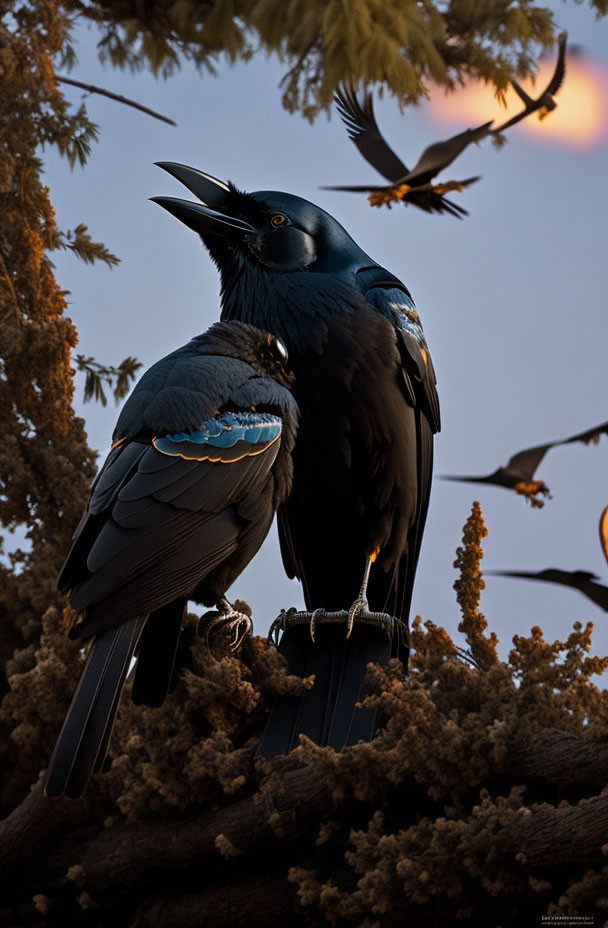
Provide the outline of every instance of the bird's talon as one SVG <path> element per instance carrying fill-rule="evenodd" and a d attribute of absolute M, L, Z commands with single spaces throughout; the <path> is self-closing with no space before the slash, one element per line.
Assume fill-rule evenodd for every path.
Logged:
<path fill-rule="evenodd" d="M 346 639 L 348 640 L 352 632 L 356 617 L 364 613 L 369 613 L 369 604 L 366 598 L 358 598 L 351 606 L 348 613 L 346 628 Z"/>
<path fill-rule="evenodd" d="M 251 618 L 246 614 L 231 610 L 223 612 L 208 625 L 206 633 L 206 641 L 208 648 L 210 645 L 210 636 L 212 629 L 219 625 L 230 635 L 228 646 L 231 651 L 236 652 L 245 638 L 253 634 L 253 624 Z"/>
<path fill-rule="evenodd" d="M 320 608 L 314 610 L 311 617 L 310 626 L 310 630 L 311 640 L 316 644 L 315 637 L 315 632 L 317 620 L 318 617 L 326 611 Z"/>

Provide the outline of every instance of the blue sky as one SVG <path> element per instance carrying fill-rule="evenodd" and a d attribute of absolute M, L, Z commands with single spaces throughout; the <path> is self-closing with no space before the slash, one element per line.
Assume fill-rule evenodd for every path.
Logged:
<path fill-rule="evenodd" d="M 123 260 L 117 270 L 84 267 L 70 254 L 53 255 L 61 285 L 71 293 L 69 311 L 81 333 L 78 351 L 110 364 L 134 354 L 147 366 L 219 318 L 219 286 L 216 272 L 196 236 L 148 200 L 152 195 L 185 195 L 182 187 L 152 164 L 160 159 L 189 163 L 245 189 L 283 189 L 316 202 L 334 215 L 369 254 L 404 280 L 417 302 L 437 372 L 444 428 L 436 443 L 436 473 L 486 473 L 525 447 L 565 436 L 608 419 L 606 357 L 608 270 L 606 144 L 586 151 L 539 143 L 515 131 L 501 153 L 488 144 L 468 149 L 458 162 L 453 176 L 483 175 L 483 179 L 459 197 L 471 214 L 464 220 L 428 215 L 413 209 L 371 210 L 364 197 L 318 190 L 322 184 L 375 182 L 376 174 L 360 157 L 335 115 L 312 125 L 283 111 L 277 86 L 283 71 L 277 60 L 260 57 L 237 67 L 220 64 L 216 78 L 187 66 L 166 82 L 101 67 L 96 58 L 94 29 L 81 29 L 74 77 L 125 94 L 177 120 L 175 129 L 121 105 L 92 95 L 86 106 L 102 132 L 85 169 L 72 171 L 53 151 L 45 153 L 46 176 L 61 228 L 74 228 L 80 221 Z M 607 499 L 608 438 L 596 447 L 574 446 L 552 450 L 539 472 L 555 496 L 542 510 L 533 510 L 524 500 L 501 489 L 435 481 L 412 610 L 457 634 L 459 612 L 452 586 L 454 553 L 473 500 L 479 498 L 489 532 L 483 566 L 498 569 L 584 568 L 595 572 L 608 584 L 608 569 L 598 544 L 597 521 Z M 525 634 L 538 623 L 550 639 L 566 635 L 574 620 L 595 620 L 595 652 L 608 653 L 608 617 L 574 591 L 547 585 L 488 578 L 481 606 L 505 653 L 514 633 Z M 274 529 L 261 552 L 230 592 L 252 603 L 257 632 L 264 632 L 281 607 L 302 604 L 298 584 L 284 578 Z M 426 145 L 458 130 L 438 127 L 427 104 L 400 115 L 395 102 L 384 98 L 376 107 L 383 132 L 409 165 Z M 608 21 L 597 22 L 585 5 L 555 5 L 557 21 L 591 58 L 608 65 Z M 77 409 L 86 418 L 90 444 L 105 455 L 117 414 L 114 406 L 81 405 L 82 383 L 78 377 Z M 65 94 L 79 104 L 82 94 L 68 87 Z"/>

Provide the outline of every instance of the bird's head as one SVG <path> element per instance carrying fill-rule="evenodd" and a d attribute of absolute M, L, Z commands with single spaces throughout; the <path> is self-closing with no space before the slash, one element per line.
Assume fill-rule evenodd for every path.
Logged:
<path fill-rule="evenodd" d="M 281 280 L 302 274 L 330 276 L 348 283 L 360 269 L 375 264 L 362 250 L 335 219 L 321 208 L 299 197 L 287 193 L 272 191 L 245 193 L 196 169 L 172 162 L 159 162 L 160 166 L 179 180 L 198 198 L 198 202 L 169 197 L 154 197 L 153 200 L 198 233 L 220 270 L 225 303 L 227 297 L 237 298 L 235 290 L 242 296 L 246 289 L 250 299 L 267 281 L 281 290 Z"/>

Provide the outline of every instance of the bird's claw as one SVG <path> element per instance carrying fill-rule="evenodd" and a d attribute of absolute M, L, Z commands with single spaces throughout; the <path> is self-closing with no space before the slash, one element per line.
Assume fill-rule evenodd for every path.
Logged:
<path fill-rule="evenodd" d="M 310 630 L 311 640 L 316 644 L 315 637 L 315 632 L 316 628 L 317 620 L 320 615 L 325 613 L 325 609 L 319 608 L 313 611 L 310 622 Z"/>
<path fill-rule="evenodd" d="M 237 651 L 245 638 L 253 634 L 253 624 L 251 618 L 244 613 L 239 612 L 231 608 L 229 611 L 224 611 L 216 618 L 208 624 L 206 632 L 206 643 L 210 647 L 210 636 L 213 629 L 218 625 L 230 635 L 228 646 L 231 651 Z"/>
<path fill-rule="evenodd" d="M 406 184 L 402 184 L 391 188 L 370 193 L 368 199 L 371 206 L 378 207 L 385 205 L 390 209 L 393 202 L 400 202 L 412 188 Z"/>
<path fill-rule="evenodd" d="M 346 639 L 348 639 L 352 632 L 356 618 L 364 613 L 369 613 L 369 604 L 367 598 L 363 597 L 359 597 L 352 604 L 348 612 L 346 627 Z"/>

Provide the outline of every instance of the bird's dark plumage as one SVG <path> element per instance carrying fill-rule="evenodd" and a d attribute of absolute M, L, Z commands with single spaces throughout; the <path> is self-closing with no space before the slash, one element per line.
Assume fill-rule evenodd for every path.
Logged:
<path fill-rule="evenodd" d="M 291 495 L 278 512 L 281 548 L 287 573 L 301 579 L 308 608 L 346 609 L 357 595 L 368 556 L 375 557 L 368 588 L 370 609 L 407 618 L 430 491 L 433 435 L 439 428 L 439 407 L 431 358 L 411 296 L 403 283 L 362 251 L 333 217 L 309 202 L 283 192 L 267 191 L 245 194 L 184 165 L 161 164 L 199 197 L 199 204 L 168 198 L 155 200 L 200 233 L 220 271 L 222 284 L 222 316 L 272 328 L 287 346 L 295 378 L 294 391 L 301 413 Z M 318 648 L 296 630 L 283 635 L 282 649 L 297 651 L 299 671 L 317 674 L 312 694 L 284 711 L 280 727 L 289 728 L 287 744 L 294 744 L 299 731 L 307 731 L 316 741 L 342 747 L 358 728 L 352 710 L 367 660 L 374 651 L 377 631 L 356 626 L 358 646 L 350 648 L 342 628 L 325 628 Z M 383 657 L 392 652 L 389 640 Z M 336 711 L 349 701 L 348 711 Z"/>
<path fill-rule="evenodd" d="M 292 457 L 298 410 L 289 390 L 291 376 L 284 370 L 285 349 L 275 337 L 241 323 L 220 323 L 153 365 L 140 380 L 118 418 L 113 447 L 94 484 L 88 507 L 75 533 L 73 544 L 59 579 L 59 589 L 70 592 L 70 605 L 81 614 L 70 636 L 92 641 L 88 659 L 49 766 L 45 787 L 48 795 L 81 795 L 92 771 L 100 769 L 132 655 L 138 655 L 132 696 L 136 702 L 159 706 L 174 681 L 174 663 L 186 599 L 212 606 L 222 602 L 224 594 L 261 545 L 278 505 L 285 501 L 292 480 Z"/>
<path fill-rule="evenodd" d="M 523 450 L 512 456 L 505 466 L 499 468 L 490 474 L 477 476 L 471 475 L 464 476 L 450 475 L 441 478 L 454 481 L 492 484 L 514 490 L 520 494 L 529 498 L 538 505 L 542 505 L 542 501 L 537 498 L 538 494 L 549 495 L 549 490 L 545 483 L 534 479 L 535 472 L 549 450 L 555 447 L 575 443 L 596 443 L 602 434 L 608 434 L 608 421 L 562 440 L 558 440 Z"/>
<path fill-rule="evenodd" d="M 366 160 L 383 176 L 389 181 L 389 185 L 345 186 L 331 186 L 324 189 L 372 193 L 390 191 L 402 185 L 410 188 L 403 197 L 403 202 L 413 204 L 428 212 L 448 212 L 455 216 L 466 215 L 466 210 L 445 198 L 441 193 L 431 188 L 431 182 L 439 172 L 449 166 L 471 142 L 478 142 L 489 133 L 492 122 L 468 129 L 444 141 L 432 144 L 425 149 L 413 168 L 409 170 L 390 147 L 381 134 L 375 118 L 371 93 L 365 93 L 360 103 L 353 88 L 343 88 L 335 97 L 338 111 L 347 128 L 349 136 Z M 470 178 L 457 182 L 458 187 L 468 186 L 479 178 Z"/>
<path fill-rule="evenodd" d="M 596 575 L 584 570 L 569 571 L 553 568 L 549 568 L 537 572 L 519 571 L 486 571 L 491 576 L 504 576 L 523 579 L 527 579 L 563 585 L 576 589 L 597 605 L 604 611 L 608 611 L 608 587 L 596 582 L 600 578 Z"/>
<path fill-rule="evenodd" d="M 523 89 L 515 79 L 511 79 L 511 84 L 524 105 L 524 109 L 491 131 L 495 134 L 500 133 L 516 124 L 533 113 L 538 111 L 541 118 L 558 106 L 553 96 L 559 91 L 565 77 L 567 32 L 562 32 L 558 38 L 558 55 L 553 75 L 549 83 L 537 98 L 530 97 Z"/>

